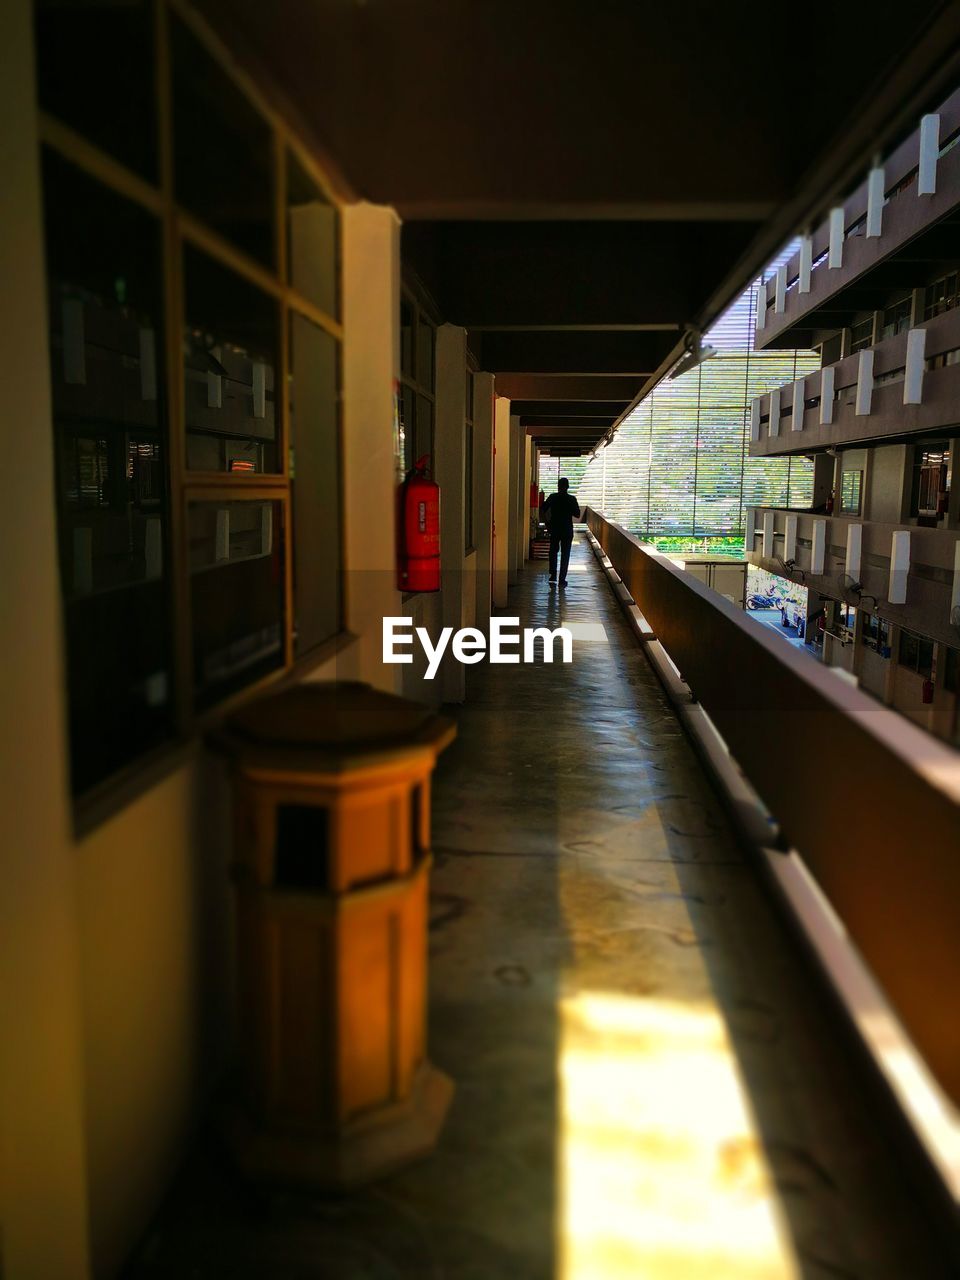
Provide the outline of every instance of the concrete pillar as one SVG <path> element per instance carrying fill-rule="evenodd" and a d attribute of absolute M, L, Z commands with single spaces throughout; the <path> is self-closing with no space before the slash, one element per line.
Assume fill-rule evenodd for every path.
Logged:
<path fill-rule="evenodd" d="M 0 750 L 0 804 L 4 815 L 0 903 L 0 1166 L 0 1272 L 11 1277 L 65 1277 L 82 1280 L 90 1274 L 78 921 L 78 855 L 70 830 L 65 732 L 65 707 L 46 308 L 34 77 L 33 8 L 29 0 L 12 0 L 6 7 L 0 67 L 0 115 L 4 162 L 4 233 L 0 240 L 0 267 L 5 304 L 0 315 L 0 374 L 3 378 L 8 445 L 18 478 L 0 505 L 0 538 L 9 551 L 5 558 L 5 607 L 0 613 L 0 648 L 5 676 L 0 683 L 0 721 L 5 729 Z"/>
<path fill-rule="evenodd" d="M 867 615 L 865 610 L 858 609 L 855 616 L 854 639 L 850 668 L 857 677 L 859 682 L 862 671 L 864 646 L 862 640 Z"/>
<path fill-rule="evenodd" d="M 807 592 L 805 615 L 804 641 L 806 645 L 812 649 L 815 647 L 815 641 L 817 637 L 817 625 L 815 621 L 811 622 L 812 617 L 823 605 L 816 590 L 811 587 Z"/>
<path fill-rule="evenodd" d="M 492 552 L 494 478 L 494 414 L 496 401 L 493 375 L 481 372 L 474 376 L 475 507 L 474 518 L 476 550 L 476 596 L 475 625 L 486 632 L 491 612 L 493 559 Z"/>
<path fill-rule="evenodd" d="M 897 625 L 891 624 L 889 631 L 889 641 L 891 653 L 891 658 L 886 665 L 886 677 L 884 693 L 884 701 L 887 706 L 894 706 L 896 691 L 896 676 L 898 668 L 898 663 L 897 659 L 899 652 L 901 628 Z"/>
<path fill-rule="evenodd" d="M 510 401 L 497 396 L 495 403 L 494 511 L 494 551 L 493 604 L 497 607 L 506 607 L 510 569 L 510 445 Z"/>
<path fill-rule="evenodd" d="M 435 476 L 441 491 L 441 560 L 442 582 L 441 625 L 458 630 L 462 625 L 465 545 L 465 517 L 464 510 L 465 434 L 466 330 L 445 323 L 436 330 Z M 442 701 L 462 702 L 465 694 L 466 667 L 455 659 L 448 647 L 438 679 L 442 684 Z"/>
<path fill-rule="evenodd" d="M 401 464 L 388 424 L 394 421 L 396 379 L 399 372 L 399 246 L 400 224 L 392 208 L 361 203 L 343 209 L 342 236 L 344 341 L 343 346 L 343 458 L 345 562 L 349 567 L 344 585 L 347 628 L 359 638 L 355 653 L 347 653 L 338 665 L 340 675 L 353 675 L 393 692 L 405 667 L 382 664 L 382 617 L 401 613 L 401 596 L 396 587 L 395 507 Z"/>
<path fill-rule="evenodd" d="M 931 709 L 930 728 L 938 736 L 948 740 L 952 739 L 956 705 L 956 694 L 947 689 L 945 683 L 946 664 L 948 647 L 939 641 L 935 646 L 934 669 L 935 693 Z"/>
<path fill-rule="evenodd" d="M 524 472 L 524 481 L 522 489 L 523 517 L 522 526 L 522 560 L 524 564 L 530 557 L 530 532 L 533 506 L 530 500 L 531 488 L 535 480 L 535 453 L 530 435 L 525 437 Z"/>
<path fill-rule="evenodd" d="M 508 537 L 509 548 L 508 559 L 508 581 L 511 586 L 517 582 L 519 573 L 522 567 L 522 556 L 520 551 L 521 496 L 523 465 L 523 430 L 520 425 L 520 417 L 511 414 L 509 438 L 509 503 L 508 518 L 509 522 Z"/>
<path fill-rule="evenodd" d="M 960 528 L 960 484 L 952 482 L 947 515 L 946 527 L 950 529 Z M 949 444 L 951 475 L 955 477 L 958 473 L 957 469 L 960 464 L 960 443 L 954 438 Z"/>

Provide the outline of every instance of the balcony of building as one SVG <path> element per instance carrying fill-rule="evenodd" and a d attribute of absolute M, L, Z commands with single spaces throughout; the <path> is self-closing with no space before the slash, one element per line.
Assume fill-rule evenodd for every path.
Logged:
<path fill-rule="evenodd" d="M 857 584 L 857 597 L 895 623 L 956 647 L 960 638 L 955 611 L 960 601 L 960 531 L 922 528 L 848 516 L 829 516 L 780 508 L 749 508 L 745 550 L 748 558 L 772 572 L 791 578 L 835 600 L 845 598 L 852 584 Z"/>
<path fill-rule="evenodd" d="M 793 708 L 803 722 L 785 736 L 771 771 L 809 814 L 808 831 L 844 827 L 842 841 L 823 841 L 817 873 L 854 934 L 890 973 L 900 972 L 898 1001 L 945 1050 L 949 1029 L 925 1023 L 919 973 L 940 951 L 946 906 L 925 865 L 913 869 L 914 902 L 889 902 L 882 928 L 867 908 L 897 877 L 896 858 L 868 855 L 872 834 L 854 835 L 841 797 L 807 795 L 807 776 L 821 767 L 812 743 L 845 733 L 829 674 L 796 671 L 755 624 L 662 557 L 643 567 L 643 551 L 593 512 L 588 519 L 624 576 L 615 592 L 584 531 L 576 536 L 567 590 L 548 585 L 546 562 L 527 562 L 505 610 L 525 626 L 568 627 L 575 638 L 572 664 L 471 667 L 456 742 L 440 765 L 434 789 L 434 873 L 431 903 L 430 1055 L 457 1083 L 448 1123 L 435 1153 L 410 1169 L 333 1200 L 306 1193 L 254 1193 L 240 1184 L 209 1138 L 197 1147 L 127 1272 L 131 1280 L 296 1275 L 427 1277 L 715 1277 L 868 1275 L 879 1280 L 946 1276 L 953 1263 L 933 1191 L 898 1129 L 890 1095 L 908 1082 L 894 1056 L 914 1052 L 881 1000 L 858 1008 L 864 1039 L 839 1012 L 838 989 L 857 969 L 810 888 L 812 874 L 729 763 L 690 692 L 669 669 L 625 582 L 656 618 L 663 588 L 677 592 L 670 628 L 718 628 L 702 640 L 726 680 L 742 689 L 741 667 L 729 667 L 722 632 L 733 629 L 754 672 L 793 705 L 787 686 L 801 677 L 820 707 Z M 744 703 L 744 731 L 760 749 L 770 708 Z M 893 766 L 885 725 L 858 727 L 887 758 L 872 786 Z M 912 913 L 927 898 L 927 939 L 915 934 Z M 789 922 L 790 901 L 810 933 L 806 945 Z M 722 723 L 725 710 L 703 689 Z M 810 940 L 825 967 L 811 963 Z"/>
<path fill-rule="evenodd" d="M 755 399 L 752 409 L 750 456 L 767 457 L 805 453 L 834 447 L 902 442 L 918 436 L 950 431 L 960 417 L 960 310 L 953 309 L 850 355 L 819 371 Z"/>
<path fill-rule="evenodd" d="M 911 289 L 923 283 L 922 275 L 935 275 L 937 263 L 952 264 L 956 257 L 956 209 L 960 194 L 960 93 L 953 93 L 916 129 L 808 235 L 802 237 L 800 250 L 759 291 L 757 341 L 759 347 L 807 348 L 818 345 L 822 338 L 849 326 L 857 313 L 875 309 L 890 292 L 900 287 Z"/>

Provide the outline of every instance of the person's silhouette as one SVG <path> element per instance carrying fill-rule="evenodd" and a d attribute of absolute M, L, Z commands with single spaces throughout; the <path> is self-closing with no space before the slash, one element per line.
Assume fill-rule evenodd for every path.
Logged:
<path fill-rule="evenodd" d="M 545 517 L 550 529 L 549 578 L 551 583 L 557 582 L 557 566 L 558 550 L 560 554 L 560 586 L 565 588 L 573 533 L 573 518 L 580 518 L 580 509 L 575 496 L 569 493 L 569 482 L 565 477 L 558 480 L 558 491 L 547 498 L 543 508 Z"/>

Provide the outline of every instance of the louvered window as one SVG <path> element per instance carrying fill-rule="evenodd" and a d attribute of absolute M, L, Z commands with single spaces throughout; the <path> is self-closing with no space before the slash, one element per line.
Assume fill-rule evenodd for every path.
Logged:
<path fill-rule="evenodd" d="M 700 549 L 736 554 L 742 553 L 745 505 L 807 506 L 812 502 L 812 463 L 806 458 L 749 458 L 749 410 L 752 399 L 820 367 L 815 351 L 755 351 L 755 286 L 741 295 L 704 338 L 719 353 L 679 379 L 663 381 L 622 425 L 611 443 L 593 459 L 564 459 L 563 470 L 582 505 L 586 503 L 641 536 L 669 547 L 696 541 Z M 541 486 L 548 490 L 556 481 L 557 460 L 544 458 L 540 469 Z"/>

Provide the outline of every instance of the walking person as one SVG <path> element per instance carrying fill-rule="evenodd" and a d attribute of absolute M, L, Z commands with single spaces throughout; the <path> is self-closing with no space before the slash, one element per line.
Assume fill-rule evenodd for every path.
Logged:
<path fill-rule="evenodd" d="M 550 529 L 549 583 L 557 583 L 557 559 L 560 552 L 560 587 L 566 587 L 568 566 L 573 535 L 573 518 L 580 518 L 580 508 L 574 495 L 569 493 L 569 482 L 565 477 L 558 480 L 558 492 L 550 495 L 542 506 Z"/>

